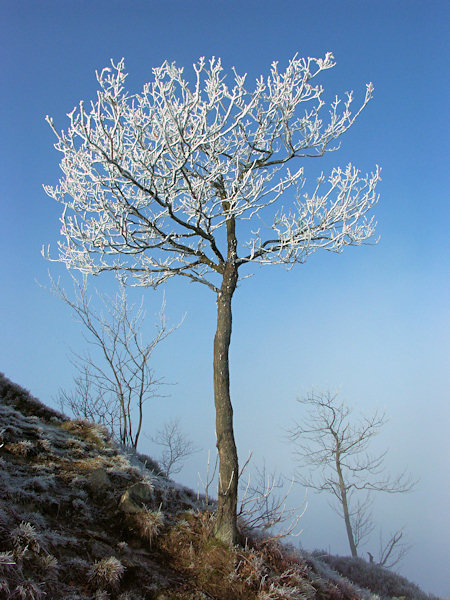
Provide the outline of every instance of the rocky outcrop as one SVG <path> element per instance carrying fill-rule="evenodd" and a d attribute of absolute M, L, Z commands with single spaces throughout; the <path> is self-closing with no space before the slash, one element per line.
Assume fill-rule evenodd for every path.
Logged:
<path fill-rule="evenodd" d="M 153 489 L 149 483 L 135 483 L 125 491 L 120 500 L 119 507 L 124 513 L 129 514 L 139 513 L 151 504 L 153 499 Z"/>

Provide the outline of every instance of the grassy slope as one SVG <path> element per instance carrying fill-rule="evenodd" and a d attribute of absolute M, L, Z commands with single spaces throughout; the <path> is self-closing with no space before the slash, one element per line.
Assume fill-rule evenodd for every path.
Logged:
<path fill-rule="evenodd" d="M 245 547 L 226 548 L 211 537 L 213 517 L 194 493 L 157 474 L 157 465 L 150 458 L 146 466 L 135 457 L 122 452 L 99 427 L 90 423 L 70 420 L 45 406 L 0 374 L 0 599 L 104 600 L 108 598 L 122 600 L 241 600 L 346 600 L 372 597 L 368 591 L 361 591 L 322 562 L 273 541 L 269 542 L 256 535 Z M 144 509 L 136 513 L 125 513 L 121 499 L 126 490 L 139 482 L 148 495 Z M 420 596 L 402 587 L 403 597 L 423 600 L 426 596 L 416 588 Z"/>

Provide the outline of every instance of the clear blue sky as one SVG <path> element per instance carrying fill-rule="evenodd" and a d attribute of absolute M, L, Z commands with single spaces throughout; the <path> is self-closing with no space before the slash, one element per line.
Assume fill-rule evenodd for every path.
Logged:
<path fill-rule="evenodd" d="M 46 283 L 49 266 L 54 276 L 64 275 L 64 268 L 46 263 L 39 254 L 42 243 L 55 246 L 59 231 L 59 207 L 43 193 L 42 184 L 57 183 L 60 155 L 53 149 L 54 137 L 43 117 L 52 115 L 58 128 L 66 127 L 65 115 L 82 99 L 89 100 L 96 94 L 95 70 L 107 65 L 110 58 L 126 60 L 129 87 L 138 90 L 151 76 L 151 68 L 168 58 L 188 67 L 200 56 L 221 56 L 226 67 L 234 66 L 254 79 L 276 59 L 283 65 L 295 54 L 319 57 L 332 50 L 338 65 L 320 80 L 331 95 L 353 89 L 360 99 L 369 80 L 375 84 L 374 98 L 343 141 L 343 147 L 323 165 L 344 165 L 350 160 L 366 172 L 378 164 L 382 166 L 381 200 L 375 211 L 381 240 L 377 246 L 351 248 L 341 255 L 313 255 L 308 263 L 287 273 L 277 268 L 263 268 L 242 284 L 235 297 L 231 369 L 237 440 L 242 459 L 253 449 L 256 461 L 289 474 L 294 469 L 290 449 L 283 441 L 283 428 L 302 418 L 294 398 L 313 387 L 339 387 L 350 402 L 366 412 L 380 406 L 392 417 L 378 443 L 391 449 L 387 465 L 394 471 L 406 465 L 420 481 L 415 494 L 379 500 L 375 516 L 385 532 L 405 524 L 413 548 L 399 570 L 430 592 L 449 595 L 446 560 L 449 554 L 448 407 L 449 314 L 448 309 L 449 86 L 448 81 L 450 4 L 446 1 L 246 1 L 27 1 L 3 0 L 0 7 L 1 72 L 0 281 L 0 370 L 50 405 L 60 386 L 70 387 L 72 373 L 66 347 L 84 348 L 79 329 L 66 308 L 35 283 Z M 211 291 L 182 282 L 172 282 L 165 288 L 169 319 L 176 321 L 186 312 L 185 323 L 155 355 L 155 371 L 178 385 L 168 388 L 171 397 L 157 401 L 148 409 L 147 432 L 151 433 L 170 415 L 181 417 L 185 429 L 202 449 L 184 472 L 184 480 L 196 488 L 196 472 L 205 468 L 207 450 L 215 448 L 212 391 L 212 342 L 216 307 Z M 343 525 L 320 498 L 310 495 L 301 541 L 306 548 L 324 547 L 336 553 L 348 553 Z M 162 294 L 144 289 L 149 336 Z M 113 289 L 110 281 L 100 278 L 93 282 L 101 289 Z"/>

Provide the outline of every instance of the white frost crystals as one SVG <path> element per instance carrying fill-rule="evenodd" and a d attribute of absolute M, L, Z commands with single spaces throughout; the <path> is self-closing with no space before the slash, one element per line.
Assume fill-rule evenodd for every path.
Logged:
<path fill-rule="evenodd" d="M 269 212 L 264 218 L 264 228 L 238 244 L 237 266 L 250 262 L 290 264 L 303 261 L 319 247 L 338 252 L 346 245 L 359 245 L 373 236 L 375 223 L 365 217 L 377 200 L 375 188 L 380 178 L 378 167 L 372 175 L 362 176 L 354 166 L 334 169 L 329 177 L 322 177 L 312 194 L 304 193 L 305 177 L 301 164 L 291 172 L 286 164 L 307 157 L 316 157 L 336 148 L 336 139 L 348 130 L 371 98 L 374 86 L 368 83 L 361 107 L 351 114 L 352 93 L 342 103 L 338 98 L 330 105 L 327 123 L 318 115 L 324 106 L 323 89 L 313 81 L 320 73 L 336 65 L 330 52 L 322 59 L 294 57 L 282 73 L 274 61 L 267 78 L 260 77 L 251 91 L 246 88 L 246 77 L 233 72 L 230 87 L 226 82 L 220 59 L 200 60 L 194 65 L 195 77 L 192 86 L 183 78 L 183 69 L 167 62 L 153 70 L 154 81 L 145 84 L 141 93 L 131 95 L 125 91 L 124 60 L 97 74 L 100 90 L 88 110 L 82 103 L 69 114 L 70 128 L 59 133 L 50 117 L 46 118 L 58 139 L 55 146 L 63 155 L 61 166 L 64 175 L 57 187 L 45 186 L 46 193 L 63 205 L 58 260 L 87 274 L 109 270 L 130 278 L 135 285 L 155 286 L 174 275 L 183 275 L 217 290 L 214 275 L 220 273 L 227 257 L 218 230 L 229 221 L 250 220 L 293 188 L 289 211 Z"/>

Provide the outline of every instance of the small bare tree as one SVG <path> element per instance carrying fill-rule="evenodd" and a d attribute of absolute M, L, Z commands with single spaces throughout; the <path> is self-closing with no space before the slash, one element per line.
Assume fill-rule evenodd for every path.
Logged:
<path fill-rule="evenodd" d="M 250 461 L 251 455 L 240 473 L 240 479 L 243 491 L 239 506 L 238 514 L 245 529 L 250 530 L 257 530 L 272 531 L 269 540 L 299 535 L 298 524 L 307 507 L 306 500 L 302 506 L 288 507 L 288 500 L 294 484 L 293 479 L 287 484 L 284 477 L 274 472 L 268 473 L 265 465 L 261 468 L 256 467 L 248 476 L 246 481 L 243 477 L 243 471 Z M 273 528 L 277 528 L 276 533 Z"/>
<path fill-rule="evenodd" d="M 377 564 L 389 569 L 397 565 L 409 551 L 411 547 L 411 545 L 403 541 L 403 536 L 404 532 L 403 529 L 399 529 L 390 535 L 388 539 L 383 538 L 382 532 L 380 530 L 378 560 Z"/>
<path fill-rule="evenodd" d="M 377 434 L 386 422 L 385 415 L 376 413 L 370 417 L 363 416 L 359 421 L 354 422 L 351 415 L 352 411 L 338 396 L 328 391 L 324 393 L 312 392 L 298 401 L 309 409 L 301 425 L 296 425 L 290 432 L 290 438 L 295 444 L 295 453 L 299 462 L 298 481 L 307 487 L 332 494 L 337 501 L 339 514 L 343 517 L 352 556 L 357 557 L 357 549 L 362 540 L 368 537 L 374 528 L 371 510 L 371 496 L 372 492 L 403 493 L 411 491 L 415 484 L 405 471 L 394 477 L 387 474 L 384 466 L 385 452 L 372 456 L 366 451 L 372 439 Z M 386 562 L 401 538 L 396 533 L 381 551 L 381 562 L 388 551 Z"/>
<path fill-rule="evenodd" d="M 58 132 L 51 118 L 47 119 L 57 138 L 56 148 L 63 154 L 61 165 L 63 176 L 57 187 L 45 186 L 46 192 L 63 206 L 58 260 L 88 275 L 109 271 L 136 285 L 155 287 L 176 276 L 203 284 L 214 293 L 217 304 L 217 324 L 214 340 L 213 369 L 217 448 L 219 455 L 219 482 L 215 536 L 230 545 L 237 542 L 238 456 L 234 436 L 229 370 L 233 295 L 248 266 L 260 264 L 292 265 L 304 262 L 318 250 L 341 252 L 345 247 L 361 245 L 373 238 L 375 223 L 369 213 L 377 201 L 376 186 L 380 178 L 378 166 L 372 174 L 363 175 L 352 165 L 332 169 L 328 177 L 321 175 L 306 192 L 303 166 L 297 163 L 338 148 L 337 139 L 351 127 L 372 96 L 373 86 L 369 83 L 360 107 L 352 112 L 352 92 L 342 102 L 337 98 L 331 103 L 326 120 L 322 118 L 324 88 L 315 79 L 335 65 L 331 52 L 323 58 L 292 58 L 283 72 L 274 61 L 267 77 L 261 77 L 249 88 L 246 77 L 233 69 L 227 84 L 220 59 L 200 59 L 194 66 L 194 80 L 191 86 L 184 77 L 182 68 L 168 62 L 153 70 L 153 78 L 140 93 L 130 94 L 125 87 L 126 74 L 123 60 L 97 73 L 99 88 L 96 100 L 87 107 L 81 102 L 69 115 L 70 123 L 67 132 Z M 282 196 L 287 196 L 288 208 L 277 206 Z"/>
<path fill-rule="evenodd" d="M 162 379 L 156 378 L 150 366 L 152 354 L 158 344 L 174 330 L 167 327 L 164 311 L 164 303 L 161 309 L 155 335 L 150 342 L 144 342 L 141 332 L 145 314 L 141 305 L 137 307 L 128 303 L 124 287 L 111 299 L 98 294 L 107 313 L 97 312 L 92 308 L 92 300 L 88 294 L 85 280 L 81 283 L 74 279 L 74 298 L 72 299 L 60 285 L 52 280 L 51 290 L 70 307 L 84 327 L 86 341 L 96 349 L 96 356 L 89 353 L 82 355 L 72 352 L 72 362 L 77 370 L 74 392 L 60 391 L 60 405 L 69 407 L 74 415 L 90 419 L 105 425 L 116 435 L 122 444 L 136 449 L 143 425 L 143 409 L 145 402 L 156 395 Z"/>
<path fill-rule="evenodd" d="M 159 464 L 162 468 L 163 473 L 167 478 L 180 472 L 186 459 L 199 450 L 181 431 L 178 419 L 172 419 L 164 424 L 162 428 L 157 431 L 155 435 L 150 437 L 152 442 L 162 447 L 163 451 L 158 461 Z"/>

